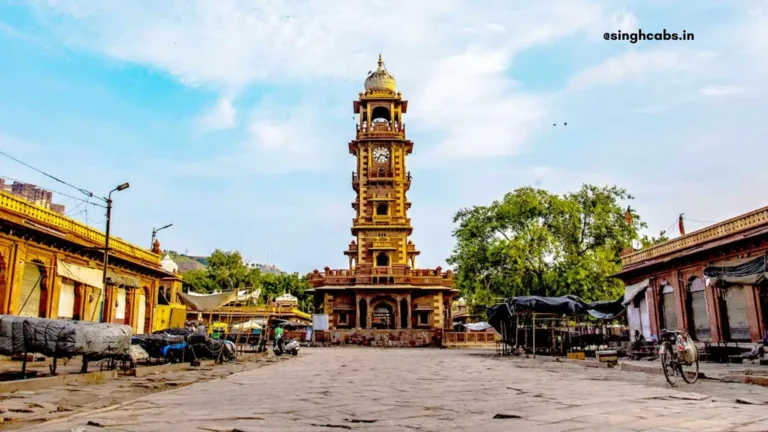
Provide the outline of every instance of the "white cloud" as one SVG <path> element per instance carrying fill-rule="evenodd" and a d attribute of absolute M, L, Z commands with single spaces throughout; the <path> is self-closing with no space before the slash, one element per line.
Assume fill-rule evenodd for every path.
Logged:
<path fill-rule="evenodd" d="M 515 154 L 525 142 L 531 132 L 540 126 L 546 114 L 545 101 L 543 97 L 516 92 L 514 83 L 505 76 L 509 59 L 502 51 L 471 51 L 447 58 L 435 65 L 424 87 L 414 95 L 414 99 L 420 102 L 419 107 L 410 118 L 422 127 L 443 132 L 442 142 L 425 157 L 436 162 L 446 158 L 461 157 L 481 157 Z"/>
<path fill-rule="evenodd" d="M 233 99 L 229 96 L 222 96 L 210 110 L 198 118 L 198 123 L 203 129 L 208 130 L 231 129 L 237 124 L 237 111 L 233 104 Z"/>
<path fill-rule="evenodd" d="M 61 0 L 54 2 L 38 0 L 40 12 L 65 16 L 56 29 L 68 44 L 93 50 L 123 61 L 147 65 L 170 74 L 187 84 L 241 89 L 255 83 L 278 83 L 303 84 L 325 80 L 353 79 L 362 82 L 366 71 L 375 66 L 375 55 L 382 51 L 403 92 L 419 109 L 413 112 L 423 128 L 442 137 L 434 154 L 447 157 L 516 155 L 547 114 L 546 97 L 521 92 L 508 76 L 510 63 L 520 51 L 584 32 L 590 33 L 607 22 L 622 28 L 637 22 L 633 15 L 610 1 L 562 0 L 540 4 L 536 2 L 495 0 L 479 3 L 468 0 L 433 2 L 398 1 L 384 2 L 339 1 L 333 8 L 322 2 L 241 2 L 232 0 L 184 2 L 180 1 L 155 2 L 139 0 L 119 3 Z M 209 129 L 232 127 L 236 122 L 231 100 L 225 97 L 201 121 Z M 265 118 L 255 126 L 262 150 L 287 147 L 273 143 L 288 131 Z"/>
<path fill-rule="evenodd" d="M 735 85 L 726 85 L 724 86 L 715 86 L 705 87 L 698 90 L 698 94 L 705 96 L 734 96 L 747 94 L 758 90 L 747 87 Z"/>
<path fill-rule="evenodd" d="M 643 51 L 631 50 L 609 59 L 597 65 L 586 69 L 576 74 L 570 81 L 568 88 L 572 90 L 582 90 L 602 86 L 617 86 L 625 84 L 642 82 L 657 74 L 687 73 L 692 74 L 701 72 L 705 65 L 716 57 L 713 53 L 687 50 L 657 49 L 650 49 Z"/>

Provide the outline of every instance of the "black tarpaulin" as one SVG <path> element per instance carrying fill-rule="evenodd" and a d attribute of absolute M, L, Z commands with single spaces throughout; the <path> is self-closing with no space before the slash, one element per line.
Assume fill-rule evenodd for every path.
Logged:
<path fill-rule="evenodd" d="M 507 303 L 513 312 L 524 312 L 547 313 L 563 315 L 571 315 L 582 314 L 586 312 L 586 303 L 577 297 L 573 296 L 550 297 L 530 296 L 511 298 Z"/>
<path fill-rule="evenodd" d="M 488 322 L 497 332 L 501 332 L 502 323 L 516 313 L 524 312 L 563 315 L 579 315 L 588 314 L 596 318 L 606 320 L 614 319 L 622 314 L 626 308 L 623 304 L 624 296 L 612 301 L 602 301 L 587 303 L 578 297 L 570 296 L 552 297 L 528 296 L 513 298 L 490 307 L 487 312 L 488 316 Z"/>
<path fill-rule="evenodd" d="M 508 319 L 512 314 L 512 312 L 509 307 L 507 303 L 500 303 L 489 307 L 487 312 L 488 318 L 488 322 L 497 332 L 501 333 L 502 322 Z"/>
<path fill-rule="evenodd" d="M 613 301 L 600 301 L 587 304 L 587 313 L 596 318 L 601 319 L 613 319 L 621 315 L 625 311 L 625 307 L 623 303 L 624 298 L 623 296 L 618 299 Z"/>
<path fill-rule="evenodd" d="M 768 278 L 768 257 L 764 255 L 754 258 L 741 259 L 719 262 L 705 268 L 703 274 L 711 279 L 713 284 L 718 285 L 728 284 L 749 285 L 759 284 Z"/>

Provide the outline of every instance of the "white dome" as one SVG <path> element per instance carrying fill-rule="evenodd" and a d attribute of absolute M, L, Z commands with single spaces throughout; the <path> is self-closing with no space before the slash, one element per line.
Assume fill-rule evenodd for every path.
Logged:
<path fill-rule="evenodd" d="M 174 273 L 178 272 L 178 265 L 172 260 L 168 254 L 166 254 L 164 258 L 162 260 L 160 264 L 163 269 L 169 272 Z"/>
<path fill-rule="evenodd" d="M 298 298 L 286 292 L 282 295 L 277 297 L 274 301 L 281 302 L 294 302 L 298 301 Z"/>

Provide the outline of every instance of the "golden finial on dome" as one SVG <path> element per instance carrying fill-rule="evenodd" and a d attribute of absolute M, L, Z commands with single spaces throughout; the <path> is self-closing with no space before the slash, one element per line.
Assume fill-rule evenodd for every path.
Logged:
<path fill-rule="evenodd" d="M 379 54 L 378 63 L 378 69 L 370 74 L 365 81 L 365 87 L 366 91 L 382 91 L 392 93 L 394 93 L 396 88 L 396 80 L 385 70 L 383 59 L 381 54 Z"/>

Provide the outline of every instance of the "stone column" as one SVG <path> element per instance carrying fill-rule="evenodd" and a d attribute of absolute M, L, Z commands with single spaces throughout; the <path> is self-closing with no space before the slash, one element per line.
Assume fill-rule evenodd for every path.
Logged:
<path fill-rule="evenodd" d="M 720 317 L 719 296 L 717 287 L 713 286 L 709 286 L 705 288 L 705 290 L 708 318 L 710 325 L 710 339 L 714 342 L 718 342 L 722 341 L 722 329 Z"/>
<path fill-rule="evenodd" d="M 746 309 L 750 330 L 751 342 L 757 342 L 762 339 L 760 316 L 758 308 L 759 308 L 759 288 L 753 285 L 744 285 L 744 293 L 746 297 Z"/>
<path fill-rule="evenodd" d="M 11 275 L 7 279 L 6 291 L 8 294 L 4 300 L 4 309 L 11 315 L 18 315 L 20 311 L 21 293 L 21 284 L 24 272 L 26 252 L 26 245 L 22 243 L 16 243 L 11 258 L 8 262 L 6 271 Z"/>
<path fill-rule="evenodd" d="M 413 315 L 412 310 L 413 312 L 412 298 L 410 292 L 407 296 L 407 301 L 408 305 L 406 313 L 408 314 L 407 327 L 408 329 L 412 329 L 413 325 Z"/>
<path fill-rule="evenodd" d="M 402 329 L 401 323 L 401 319 L 400 302 L 401 296 L 397 295 L 394 296 L 395 303 L 394 307 L 395 323 L 395 329 Z"/>
<path fill-rule="evenodd" d="M 358 293 L 355 293 L 354 302 L 355 300 L 355 312 L 356 310 L 355 317 L 356 319 L 355 328 L 361 328 L 360 311 L 359 305 L 360 303 L 360 297 Z"/>
<path fill-rule="evenodd" d="M 366 306 L 367 311 L 367 315 L 366 328 L 370 329 L 373 328 L 372 325 L 372 318 L 373 312 L 371 307 L 370 298 L 369 296 L 366 296 L 366 302 L 367 308 Z"/>

